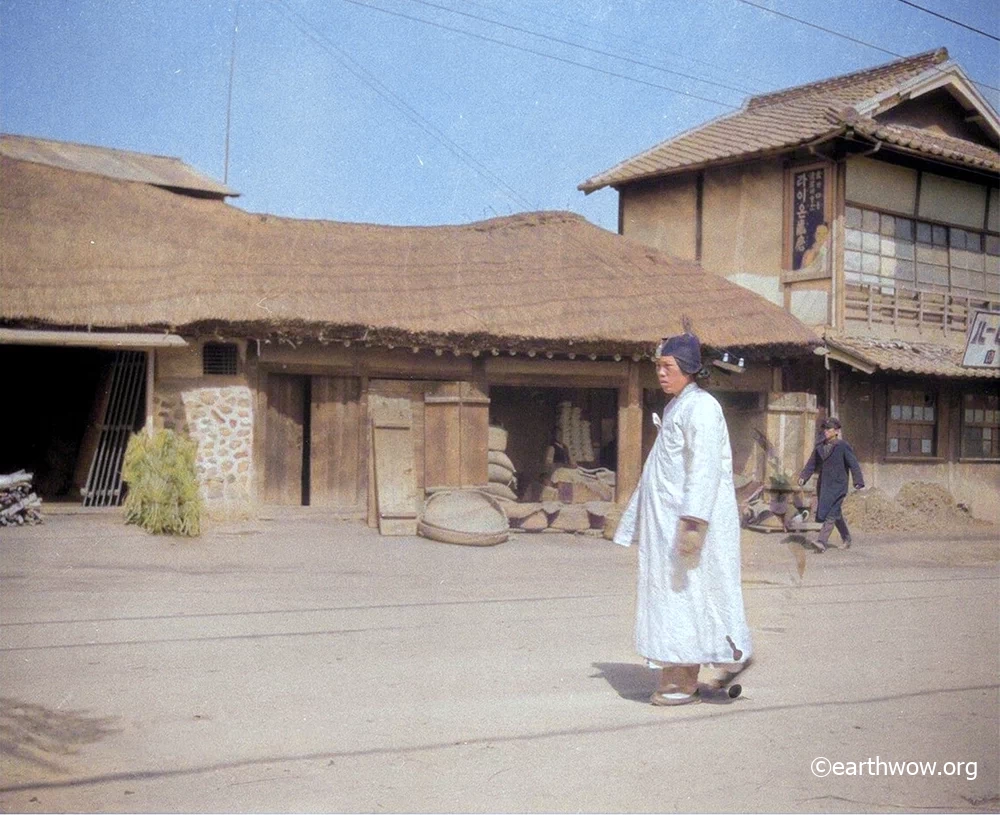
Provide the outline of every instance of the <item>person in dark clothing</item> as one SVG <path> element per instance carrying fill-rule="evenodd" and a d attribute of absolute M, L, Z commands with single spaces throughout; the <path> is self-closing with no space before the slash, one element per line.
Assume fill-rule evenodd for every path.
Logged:
<path fill-rule="evenodd" d="M 798 483 L 802 487 L 815 471 L 819 473 L 817 486 L 818 502 L 816 517 L 822 524 L 815 547 L 820 552 L 825 552 L 828 547 L 828 541 L 834 527 L 839 531 L 845 549 L 851 546 L 852 541 L 849 529 L 842 515 L 842 503 L 848 492 L 848 471 L 850 471 L 855 490 L 864 488 L 864 480 L 860 466 L 851 445 L 839 438 L 841 423 L 837 418 L 829 417 L 821 425 L 823 435 L 802 471 Z"/>

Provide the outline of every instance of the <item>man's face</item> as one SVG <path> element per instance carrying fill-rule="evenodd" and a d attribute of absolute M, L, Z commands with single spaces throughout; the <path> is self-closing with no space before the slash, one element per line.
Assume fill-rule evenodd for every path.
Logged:
<path fill-rule="evenodd" d="M 825 441 L 829 442 L 836 438 L 838 433 L 838 429 L 833 427 L 823 429 L 824 437 Z"/>
<path fill-rule="evenodd" d="M 660 386 L 664 393 L 669 396 L 677 395 L 688 384 L 692 381 L 693 377 L 683 372 L 678 366 L 674 357 L 670 356 L 663 356 L 657 362 L 657 375 Z"/>

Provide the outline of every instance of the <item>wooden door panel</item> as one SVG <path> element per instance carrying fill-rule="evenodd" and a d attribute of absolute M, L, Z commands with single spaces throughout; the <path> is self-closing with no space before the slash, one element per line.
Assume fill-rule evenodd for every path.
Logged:
<path fill-rule="evenodd" d="M 425 383 L 425 479 L 428 486 L 467 487 L 487 484 L 488 478 L 488 414 L 489 400 L 483 388 L 472 382 Z"/>
<path fill-rule="evenodd" d="M 361 386 L 358 378 L 315 376 L 312 379 L 310 467 L 310 505 L 342 510 L 357 510 L 364 499 L 359 493 L 359 474 L 361 470 L 361 415 L 360 406 Z"/>
<path fill-rule="evenodd" d="M 305 407 L 305 381 L 302 377 L 276 374 L 269 374 L 266 379 L 267 409 L 265 425 L 265 499 L 267 503 L 286 505 L 301 505 Z"/>
<path fill-rule="evenodd" d="M 425 483 L 427 487 L 458 487 L 462 485 L 461 444 L 461 427 L 460 422 L 461 406 L 460 383 L 454 382 L 425 383 L 424 404 L 424 435 Z"/>
<path fill-rule="evenodd" d="M 461 436 L 461 486 L 473 486 L 484 485 L 488 482 L 489 398 L 484 388 L 473 382 L 462 382 L 462 399 L 460 420 Z"/>

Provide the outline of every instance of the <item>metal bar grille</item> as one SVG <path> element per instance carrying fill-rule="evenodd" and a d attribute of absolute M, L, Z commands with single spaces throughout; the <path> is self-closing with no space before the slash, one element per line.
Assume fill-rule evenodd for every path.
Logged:
<path fill-rule="evenodd" d="M 236 344 L 222 343 L 206 343 L 203 347 L 203 375 L 236 375 L 238 371 L 238 350 Z"/>
<path fill-rule="evenodd" d="M 121 466 L 129 436 L 136 428 L 144 413 L 142 398 L 145 384 L 146 364 L 146 353 L 141 351 L 120 351 L 115 354 L 111 375 L 110 394 L 102 423 L 98 445 L 90 469 L 84 492 L 84 505 L 102 507 L 120 505 L 123 499 L 121 476 Z"/>

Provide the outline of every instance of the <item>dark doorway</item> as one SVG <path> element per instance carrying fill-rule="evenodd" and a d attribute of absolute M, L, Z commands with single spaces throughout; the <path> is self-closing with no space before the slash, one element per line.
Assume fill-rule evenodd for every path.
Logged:
<path fill-rule="evenodd" d="M 103 403 L 114 352 L 94 349 L 59 348 L 24 346 L 0 346 L 0 369 L 19 387 L 9 388 L 0 405 L 0 425 L 4 433 L 4 441 L 0 448 L 0 472 L 6 473 L 22 469 L 33 473 L 35 490 L 45 500 L 79 501 L 88 473 L 101 420 L 100 409 Z"/>
<path fill-rule="evenodd" d="M 610 470 L 617 469 L 617 425 L 618 395 L 616 389 L 503 386 L 491 386 L 489 391 L 490 401 L 490 424 L 504 427 L 508 432 L 507 453 L 518 474 L 518 496 L 523 499 L 533 484 L 543 482 L 547 473 L 546 452 L 555 440 L 556 431 L 567 408 L 589 428 L 589 438 L 561 439 L 566 445 L 575 448 L 572 452 L 575 463 L 588 468 L 605 467 Z"/>

